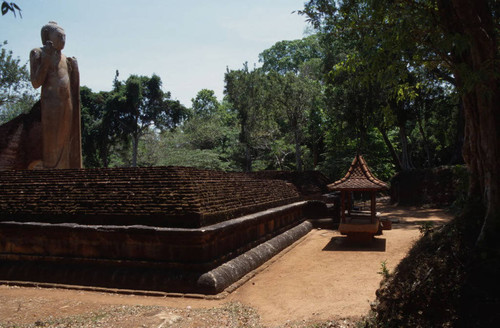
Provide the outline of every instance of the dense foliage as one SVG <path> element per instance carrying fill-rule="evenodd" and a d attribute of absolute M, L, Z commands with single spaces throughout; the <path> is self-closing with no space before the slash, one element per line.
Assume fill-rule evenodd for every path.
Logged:
<path fill-rule="evenodd" d="M 8 121 L 21 113 L 29 111 L 36 101 L 35 97 L 36 93 L 31 87 L 28 69 L 26 64 L 21 64 L 20 59 L 14 57 L 12 51 L 6 49 L 7 42 L 5 41 L 0 46 L 0 124 L 4 123 Z"/>
<path fill-rule="evenodd" d="M 309 1 L 301 13 L 309 17 L 316 30 L 302 39 L 280 41 L 259 55 L 261 67 L 252 69 L 245 63 L 241 69 L 228 70 L 225 75 L 225 99 L 217 99 L 212 90 L 203 89 L 193 98 L 190 110 L 172 99 L 170 93 L 163 91 L 160 78 L 155 75 L 149 77 L 132 75 L 123 82 L 115 78 L 113 91 L 99 93 L 82 86 L 83 147 L 85 166 L 168 165 L 189 165 L 230 170 L 320 170 L 332 179 L 342 176 L 356 152 L 363 153 L 376 174 L 385 180 L 402 170 L 460 163 L 464 121 L 463 106 L 456 87 L 456 82 L 448 67 L 435 61 L 436 53 L 399 45 L 381 33 L 389 33 L 385 27 L 374 33 L 373 25 L 378 11 L 357 1 L 339 2 L 339 8 L 331 1 Z M 6 119 L 29 107 L 33 100 L 21 92 L 29 80 L 25 66 L 8 58 L 20 72 L 8 95 L 13 98 Z M 10 55 L 2 48 L 2 58 Z M 23 106 L 22 97 L 29 98 Z"/>
<path fill-rule="evenodd" d="M 162 90 L 162 82 L 159 76 L 153 74 L 152 77 L 131 75 L 126 81 L 118 81 L 118 71 L 115 77 L 113 91 L 94 93 L 87 87 L 81 87 L 82 113 L 82 147 L 84 155 L 84 164 L 89 167 L 96 166 L 122 166 L 153 165 L 157 163 L 142 163 L 138 157 L 141 140 L 152 134 L 159 134 L 173 129 L 181 123 L 188 115 L 187 109 L 177 101 L 171 99 L 170 93 Z"/>
<path fill-rule="evenodd" d="M 381 116 L 377 115 L 370 121 L 380 125 L 382 129 L 393 126 L 397 128 L 401 153 L 397 166 L 404 170 L 415 165 L 412 153 L 412 129 L 416 129 L 422 138 L 420 158 L 425 158 L 428 164 L 439 164 L 436 160 L 453 150 L 451 158 L 456 161 L 459 148 L 463 148 L 464 159 L 471 173 L 469 195 L 478 199 L 486 208 L 484 224 L 479 240 L 496 253 L 495 237 L 500 231 L 500 133 L 498 129 L 500 116 L 498 70 L 499 53 L 498 49 L 499 3 L 495 1 L 436 0 L 418 1 L 351 1 L 309 0 L 302 12 L 320 32 L 328 44 L 341 43 L 349 50 L 339 56 L 328 52 L 330 74 L 327 78 L 335 84 L 335 79 L 348 75 L 347 83 L 356 87 L 366 101 L 377 100 L 371 90 L 385 103 Z M 443 139 L 444 126 L 438 123 L 444 119 L 456 128 L 454 147 L 448 150 L 435 142 Z M 364 125 L 360 125 L 360 139 L 363 140 Z M 441 108 L 459 108 L 451 113 Z M 370 106 L 372 114 L 376 114 L 376 107 Z M 438 121 L 427 121 L 434 115 Z M 459 100 L 454 107 L 453 98 Z"/>
<path fill-rule="evenodd" d="M 185 165 L 228 170 L 320 170 L 333 179 L 342 176 L 356 152 L 363 153 L 378 176 L 387 181 L 396 171 L 414 167 L 428 167 L 461 162 L 460 143 L 463 137 L 463 115 L 455 88 L 448 82 L 429 79 L 424 73 L 412 72 L 410 85 L 396 93 L 375 80 L 368 83 L 362 81 L 364 71 L 346 69 L 346 60 L 358 50 L 352 40 L 330 42 L 330 34 L 321 32 L 296 40 L 279 42 L 259 55 L 263 67 L 250 69 L 246 63 L 241 69 L 227 71 L 225 77 L 225 98 L 219 101 L 212 90 L 203 89 L 193 98 L 190 110 L 171 98 L 170 93 L 162 90 L 162 82 L 156 74 L 150 77 L 132 75 L 123 82 L 115 77 L 113 90 L 106 92 L 94 92 L 85 86 L 81 87 L 84 163 L 86 167 L 141 165 Z M 13 58 L 11 53 L 2 48 L 2 69 L 10 71 L 1 75 L 12 82 L 2 84 L 2 115 L 8 120 L 22 111 L 29 110 L 34 99 L 29 87 L 29 77 L 26 67 Z"/>

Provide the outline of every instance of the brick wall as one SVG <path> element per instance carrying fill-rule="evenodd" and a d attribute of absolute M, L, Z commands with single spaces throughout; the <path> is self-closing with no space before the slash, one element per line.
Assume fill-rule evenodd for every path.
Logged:
<path fill-rule="evenodd" d="M 127 225 L 138 224 L 163 227 L 182 227 L 193 228 L 220 222 L 243 215 L 290 203 L 298 200 L 298 194 L 295 188 L 283 181 L 256 179 L 242 173 L 230 173 L 182 167 L 152 167 L 148 168 L 81 169 L 61 170 L 5 170 L 0 172 L 0 221 L 35 221 L 56 223 L 69 222 L 84 224 L 98 224 Z"/>
<path fill-rule="evenodd" d="M 294 186 L 284 181 L 257 179 L 245 174 L 220 172 L 181 167 L 154 167 L 150 168 L 81 169 L 59 170 L 0 170 L 0 280 L 29 281 L 176 292 L 218 292 L 218 287 L 200 287 L 198 280 L 201 276 L 261 244 L 303 223 L 306 202 L 298 202 L 299 196 Z"/>
<path fill-rule="evenodd" d="M 27 169 L 32 162 L 41 160 L 41 111 L 40 102 L 37 102 L 29 113 L 20 115 L 8 122 L 0 126 L 0 170 L 11 169 Z"/>

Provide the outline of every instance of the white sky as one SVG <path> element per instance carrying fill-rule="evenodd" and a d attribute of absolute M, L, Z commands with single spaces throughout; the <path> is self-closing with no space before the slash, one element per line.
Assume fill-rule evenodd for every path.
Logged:
<path fill-rule="evenodd" d="M 203 88 L 215 90 L 218 99 L 222 100 L 226 68 L 241 69 L 244 62 L 248 62 L 250 67 L 258 63 L 258 54 L 278 41 L 301 39 L 307 25 L 304 17 L 292 12 L 303 8 L 304 0 L 157 0 L 139 1 L 116 0 L 11 0 L 21 6 L 23 18 L 15 18 L 11 13 L 0 17 L 0 42 L 8 41 L 7 47 L 23 62 L 27 62 L 32 48 L 41 46 L 40 28 L 50 20 L 56 21 L 66 32 L 66 46 L 62 53 L 78 58 L 82 85 L 86 85 L 94 91 L 107 91 L 111 89 L 116 69 L 120 71 L 120 80 L 125 80 L 130 74 L 147 75 L 158 74 L 163 82 L 163 90 L 171 92 L 173 98 L 190 107 L 192 98 Z"/>

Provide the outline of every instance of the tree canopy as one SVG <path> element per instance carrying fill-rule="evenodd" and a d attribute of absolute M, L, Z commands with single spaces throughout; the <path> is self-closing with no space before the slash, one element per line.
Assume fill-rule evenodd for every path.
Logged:
<path fill-rule="evenodd" d="M 82 114 L 84 127 L 83 131 L 83 149 L 88 151 L 86 161 L 93 166 L 101 162 L 105 166 L 109 165 L 111 148 L 121 149 L 127 153 L 129 140 L 132 144 L 131 159 L 123 159 L 132 166 L 137 166 L 140 138 L 152 129 L 160 132 L 174 128 L 182 122 L 187 116 L 187 109 L 176 100 L 172 100 L 170 93 L 162 90 L 162 82 L 159 76 L 153 74 L 152 77 L 132 75 L 125 81 L 118 81 L 118 71 L 114 83 L 114 89 L 110 92 L 103 92 L 95 94 L 88 88 L 82 87 Z"/>
<path fill-rule="evenodd" d="M 12 51 L 5 48 L 8 42 L 4 41 L 0 46 L 0 123 L 3 123 L 13 118 L 23 112 L 29 111 L 35 102 L 35 96 L 36 92 L 32 90 L 28 70 L 26 64 L 21 64 L 20 58 L 15 58 Z"/>
<path fill-rule="evenodd" d="M 465 140 L 463 150 L 464 157 L 471 173 L 469 196 L 481 199 L 487 211 L 479 241 L 486 241 L 500 232 L 500 153 L 499 117 L 497 72 L 494 68 L 498 62 L 498 2 L 485 0 L 477 1 L 446 0 L 428 1 L 344 1 L 310 0 L 302 12 L 324 34 L 355 43 L 355 51 L 343 57 L 342 61 L 330 69 L 333 75 L 340 71 L 359 72 L 358 81 L 364 86 L 375 80 L 388 89 L 388 96 L 397 120 L 403 123 L 409 113 L 404 107 L 404 103 L 414 104 L 421 92 L 422 86 L 414 74 L 425 74 L 437 81 L 453 83 L 460 94 L 465 116 Z M 496 231 L 489 238 L 488 231 Z"/>
<path fill-rule="evenodd" d="M 165 160 L 152 156 L 143 162 L 140 155 L 149 153 L 146 148 L 166 138 L 176 143 L 174 147 L 214 152 L 216 159 L 227 163 L 219 166 L 238 170 L 279 169 L 298 170 L 318 168 L 333 179 L 341 177 L 356 152 L 364 153 L 376 174 L 387 180 L 397 171 L 461 162 L 467 104 L 462 96 L 482 74 L 462 74 L 470 77 L 463 84 L 458 73 L 465 65 L 453 64 L 454 52 L 467 48 L 467 37 L 446 33 L 446 24 L 440 14 L 450 1 L 342 1 L 315 0 L 307 2 L 301 14 L 306 15 L 317 32 L 296 40 L 283 40 L 262 51 L 258 58 L 263 67 L 250 69 L 246 63 L 242 69 L 228 70 L 225 76 L 225 98 L 218 100 L 212 90 L 202 89 L 193 99 L 189 110 L 162 90 L 162 82 L 157 75 L 147 76 L 133 75 L 122 81 L 115 77 L 113 91 L 96 93 L 82 86 L 82 113 L 84 129 L 84 149 L 87 154 L 86 165 L 155 165 Z M 496 2 L 488 2 L 494 12 Z"/>
<path fill-rule="evenodd" d="M 215 95 L 215 93 L 213 90 L 203 89 L 197 93 L 196 97 L 192 99 L 192 109 L 195 115 L 198 115 L 202 117 L 210 117 L 214 115 L 220 108 L 220 104 Z"/>

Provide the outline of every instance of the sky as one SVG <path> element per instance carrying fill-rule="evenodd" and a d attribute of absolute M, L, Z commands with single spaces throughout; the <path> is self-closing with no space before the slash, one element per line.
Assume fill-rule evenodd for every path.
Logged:
<path fill-rule="evenodd" d="M 15 18 L 11 13 L 0 17 L 0 42 L 7 40 L 5 48 L 13 51 L 15 57 L 19 57 L 22 63 L 28 62 L 30 49 L 41 46 L 40 28 L 49 21 L 56 21 L 66 31 L 66 45 L 62 53 L 78 58 L 81 84 L 90 87 L 94 92 L 111 90 L 115 72 L 119 71 L 119 80 L 125 80 L 132 74 L 151 76 L 155 73 L 161 77 L 164 91 L 170 91 L 173 98 L 190 108 L 192 100 L 201 89 L 213 89 L 218 99 L 222 101 L 224 86 L 224 74 L 227 69 L 240 69 L 246 61 L 250 67 L 259 66 L 258 57 L 259 53 L 281 40 L 293 40 L 302 38 L 308 27 L 304 17 L 292 12 L 303 9 L 305 0 L 158 0 L 139 1 L 117 0 L 12 0 L 22 9 L 22 18 Z"/>

